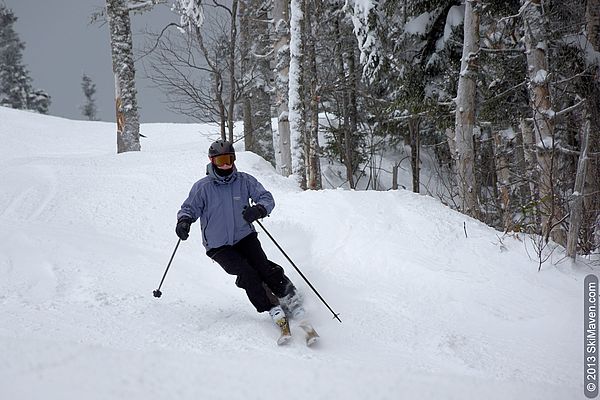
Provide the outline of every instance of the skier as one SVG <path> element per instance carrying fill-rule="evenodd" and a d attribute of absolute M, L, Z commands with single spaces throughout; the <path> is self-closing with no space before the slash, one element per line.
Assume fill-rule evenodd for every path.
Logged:
<path fill-rule="evenodd" d="M 286 275 L 282 267 L 267 259 L 252 223 L 258 219 L 268 216 L 274 207 L 274 198 L 253 175 L 236 170 L 235 162 L 235 149 L 229 141 L 218 140 L 209 147 L 208 154 L 210 162 L 207 166 L 206 176 L 195 183 L 177 215 L 176 235 L 183 241 L 189 237 L 190 225 L 200 219 L 203 243 L 207 256 L 218 263 L 228 274 L 237 276 L 235 284 L 245 290 L 250 301 L 259 313 L 268 311 L 275 324 L 281 328 L 283 336 L 289 336 L 289 326 L 285 310 L 294 317 L 301 317 L 303 310 L 300 297 L 295 287 Z M 249 206 L 250 198 L 256 205 Z"/>

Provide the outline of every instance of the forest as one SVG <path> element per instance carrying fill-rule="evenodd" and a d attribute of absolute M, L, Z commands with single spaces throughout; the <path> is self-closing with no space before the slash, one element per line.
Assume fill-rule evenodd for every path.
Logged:
<path fill-rule="evenodd" d="M 160 0 L 106 0 L 106 10 L 95 17 L 109 23 L 116 92 L 117 152 L 141 151 L 136 95 L 136 59 L 143 54 L 151 80 L 165 93 L 170 108 L 200 122 L 216 122 L 224 139 L 244 142 L 244 147 L 270 161 L 280 174 L 294 177 L 302 189 L 323 190 L 322 163 L 337 163 L 343 170 L 344 188 L 366 190 L 397 189 L 397 169 L 409 165 L 413 184 L 406 189 L 436 197 L 445 204 L 510 235 L 532 234 L 540 257 L 550 241 L 564 246 L 569 257 L 598 253 L 600 239 L 600 0 L 510 0 L 501 2 L 478 0 L 344 0 L 174 0 L 172 10 L 179 19 L 158 32 L 148 32 L 147 47 L 133 49 L 130 18 L 164 2 Z M 8 84 L 8 65 L 15 65 L 8 56 L 9 24 L 1 24 L 0 105 L 16 108 L 32 108 L 37 93 L 31 88 L 21 94 L 21 104 L 11 103 L 17 83 Z M 435 189 L 422 178 L 421 169 L 425 154 L 435 159 Z M 392 181 L 382 181 L 382 159 L 391 160 Z M 240 138 L 233 135 L 236 124 L 244 127 Z"/>

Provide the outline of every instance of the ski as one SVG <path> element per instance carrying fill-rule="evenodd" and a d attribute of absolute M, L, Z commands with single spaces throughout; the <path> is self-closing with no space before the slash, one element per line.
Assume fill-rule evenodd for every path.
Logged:
<path fill-rule="evenodd" d="M 304 333 L 304 337 L 306 346 L 310 347 L 314 344 L 320 339 L 320 335 L 316 331 L 310 322 L 306 320 L 302 320 L 298 325 Z M 277 340 L 277 345 L 281 346 L 287 344 L 292 339 L 292 335 L 289 322 L 287 318 L 283 318 L 278 324 L 280 331 L 280 335 Z"/>
<path fill-rule="evenodd" d="M 279 345 L 283 345 L 289 342 L 292 337 L 290 328 L 288 320 L 286 317 L 280 319 L 277 323 L 277 324 L 280 329 L 280 335 L 278 339 L 277 340 L 277 344 Z"/>
<path fill-rule="evenodd" d="M 320 337 L 314 328 L 307 320 L 304 320 L 300 322 L 299 326 L 305 333 L 305 340 L 306 346 L 310 347 L 311 346 L 318 341 Z"/>
<path fill-rule="evenodd" d="M 318 341 L 320 337 L 310 322 L 305 317 L 305 310 L 303 304 L 303 296 L 294 288 L 291 289 L 289 294 L 279 299 L 264 285 L 268 296 L 274 301 L 278 301 L 285 316 L 280 322 L 276 322 L 280 329 L 281 333 L 277 341 L 277 345 L 282 345 L 290 341 L 292 336 L 290 328 L 290 321 L 294 322 L 294 327 L 297 320 L 297 326 L 301 328 L 304 333 L 305 344 L 309 347 Z"/>

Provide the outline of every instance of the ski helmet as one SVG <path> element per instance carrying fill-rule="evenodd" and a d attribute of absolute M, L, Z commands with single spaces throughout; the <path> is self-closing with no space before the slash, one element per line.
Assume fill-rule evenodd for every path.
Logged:
<path fill-rule="evenodd" d="M 208 155 L 211 159 L 216 156 L 228 154 L 233 154 L 235 157 L 235 151 L 233 146 L 231 142 L 224 140 L 220 139 L 211 144 L 208 151 Z"/>

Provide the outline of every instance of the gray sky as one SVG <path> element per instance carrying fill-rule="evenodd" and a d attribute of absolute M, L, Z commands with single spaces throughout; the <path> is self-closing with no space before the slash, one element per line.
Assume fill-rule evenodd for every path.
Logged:
<path fill-rule="evenodd" d="M 10 8 L 18 19 L 14 27 L 21 40 L 25 42 L 24 61 L 32 79 L 34 88 L 46 90 L 50 94 L 52 102 L 49 114 L 74 119 L 84 119 L 80 109 L 85 100 L 81 86 L 82 76 L 84 72 L 91 77 L 97 88 L 96 101 L 98 108 L 98 117 L 104 121 L 114 121 L 114 81 L 112 72 L 108 25 L 99 23 L 90 25 L 89 16 L 96 10 L 105 6 L 105 0 L 1 0 Z M 151 87 L 151 83 L 145 76 L 143 60 L 136 64 L 138 99 L 141 122 L 187 122 L 187 118 L 168 111 L 164 103 L 165 98 L 160 91 Z M 132 15 L 134 39 L 134 49 L 138 55 L 145 41 L 142 33 L 145 29 L 158 31 L 170 22 L 178 22 L 178 17 L 170 12 L 170 2 L 166 5 L 160 5 L 150 12 Z"/>

